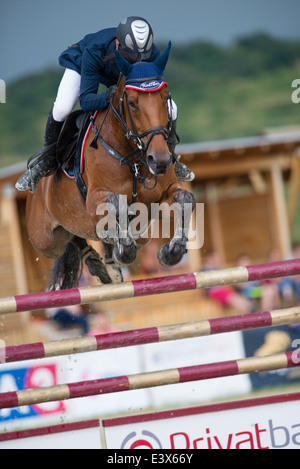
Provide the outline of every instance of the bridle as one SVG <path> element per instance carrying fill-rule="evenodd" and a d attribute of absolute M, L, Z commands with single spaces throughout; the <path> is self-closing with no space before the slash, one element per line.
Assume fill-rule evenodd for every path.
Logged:
<path fill-rule="evenodd" d="M 140 182 L 143 187 L 148 190 L 154 189 L 157 184 L 157 176 L 152 174 L 148 165 L 144 157 L 147 153 L 150 144 L 153 138 L 157 135 L 161 135 L 168 142 L 172 126 L 172 99 L 170 93 L 168 96 L 168 121 L 167 126 L 161 126 L 153 127 L 139 134 L 133 120 L 128 101 L 128 96 L 126 90 L 126 85 L 132 82 L 149 82 L 155 79 L 161 79 L 161 77 L 150 77 L 124 81 L 124 88 L 119 103 L 119 112 L 113 104 L 114 95 L 111 96 L 109 104 L 99 129 L 96 128 L 95 117 L 91 117 L 92 128 L 95 134 L 95 136 L 90 146 L 97 149 L 97 139 L 108 153 L 108 154 L 119 161 L 120 165 L 128 165 L 133 176 L 132 204 L 136 200 L 137 194 L 137 183 Z M 133 151 L 126 155 L 122 155 L 107 143 L 101 135 L 101 130 L 110 110 L 116 119 L 124 129 L 124 136 Z M 140 170 L 143 166 L 147 168 L 150 174 L 150 178 L 140 175 Z M 127 108 L 131 129 L 128 127 L 125 116 L 125 111 L 124 102 Z M 151 187 L 146 184 L 151 180 L 154 175 L 154 182 Z M 143 137 L 150 136 L 146 143 L 143 142 Z M 115 89 L 119 86 L 122 76 L 121 74 Z"/>
<path fill-rule="evenodd" d="M 136 128 L 130 111 L 130 107 L 128 103 L 128 96 L 126 92 L 126 85 L 127 85 L 133 82 L 145 82 L 144 78 L 140 79 L 130 80 L 125 80 L 124 85 L 123 93 L 120 99 L 120 115 L 117 111 L 112 104 L 113 111 L 116 118 L 121 117 L 122 121 L 119 122 L 124 126 L 126 132 L 125 136 L 128 141 L 131 137 L 140 150 L 145 154 L 147 153 L 149 145 L 155 135 L 162 135 L 165 139 L 167 141 L 170 133 L 172 124 L 171 114 L 168 110 L 168 122 L 167 126 L 159 126 L 151 128 L 139 134 L 138 133 Z M 126 123 L 124 109 L 124 96 L 126 104 L 130 122 L 132 130 L 129 129 Z M 145 146 L 142 139 L 148 135 L 150 136 Z M 160 79 L 162 77 L 150 77 L 146 81 L 151 81 L 156 79 Z M 172 106 L 172 101 L 170 93 L 168 99 L 170 103 L 169 110 Z"/>

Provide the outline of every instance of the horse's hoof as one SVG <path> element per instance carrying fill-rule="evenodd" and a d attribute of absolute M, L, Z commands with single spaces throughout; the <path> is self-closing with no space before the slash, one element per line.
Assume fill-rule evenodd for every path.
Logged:
<path fill-rule="evenodd" d="M 169 243 L 165 243 L 167 244 L 162 245 L 158 251 L 157 256 L 159 263 L 164 267 L 169 267 L 178 264 L 181 260 L 183 256 L 186 252 L 186 248 L 185 246 L 178 243 L 174 244 L 174 248 L 171 252 L 169 249 Z"/>
<path fill-rule="evenodd" d="M 133 263 L 136 258 L 137 254 L 137 247 L 134 243 L 130 244 L 132 245 L 126 246 L 123 245 L 122 253 L 120 253 L 118 247 L 115 247 L 113 250 L 112 257 L 114 262 L 119 265 L 123 266 L 127 266 Z"/>
<path fill-rule="evenodd" d="M 114 264 L 106 264 L 106 269 L 112 281 L 112 283 L 122 283 L 124 280 L 122 272 L 119 266 L 118 266 Z"/>
<path fill-rule="evenodd" d="M 90 246 L 89 246 L 82 255 L 83 260 L 87 266 L 89 271 L 92 276 L 98 277 L 101 283 L 105 284 L 109 284 L 113 282 L 107 270 L 107 269 L 98 253 Z"/>

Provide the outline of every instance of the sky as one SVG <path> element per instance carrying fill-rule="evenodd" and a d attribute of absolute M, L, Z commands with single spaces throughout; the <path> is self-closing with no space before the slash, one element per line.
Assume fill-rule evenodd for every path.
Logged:
<path fill-rule="evenodd" d="M 0 0 L 0 78 L 8 82 L 41 69 L 58 64 L 57 59 L 62 51 L 88 34 L 107 27 L 116 26 L 125 16 L 143 16 L 152 24 L 156 42 L 172 40 L 173 45 L 200 40 L 207 40 L 226 45 L 230 44 L 239 36 L 262 30 L 278 37 L 300 39 L 300 0 L 142 0 Z"/>

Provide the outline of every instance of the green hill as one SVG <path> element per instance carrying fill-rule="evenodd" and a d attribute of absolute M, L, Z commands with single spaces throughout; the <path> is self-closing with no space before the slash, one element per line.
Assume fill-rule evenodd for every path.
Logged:
<path fill-rule="evenodd" d="M 232 46 L 224 47 L 211 43 L 201 41 L 190 44 L 179 45 L 173 44 L 165 75 L 171 94 L 177 105 L 179 114 L 178 129 L 182 143 L 187 143 L 247 136 L 258 134 L 266 127 L 296 125 L 300 124 L 300 104 L 293 104 L 291 100 L 291 83 L 296 78 L 300 78 L 300 42 L 280 40 L 262 33 L 238 39 Z M 5 166 L 27 158 L 41 147 L 47 115 L 52 106 L 63 71 L 61 68 L 45 70 L 41 73 L 27 76 L 12 83 L 7 87 L 6 104 L 0 104 L 0 127 L 1 131 L 0 148 L 0 166 Z M 166 45 L 160 45 L 161 51 Z"/>

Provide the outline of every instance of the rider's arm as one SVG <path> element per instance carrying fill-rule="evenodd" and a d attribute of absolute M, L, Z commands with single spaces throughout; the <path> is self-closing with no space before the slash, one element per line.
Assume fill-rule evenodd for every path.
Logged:
<path fill-rule="evenodd" d="M 98 90 L 101 79 L 101 70 L 105 67 L 100 61 L 100 59 L 96 60 L 94 56 L 89 49 L 85 49 L 82 60 L 81 77 L 80 95 L 79 99 L 81 108 L 85 111 L 91 111 L 104 109 L 107 105 L 105 97 L 106 92 L 98 94 Z"/>

